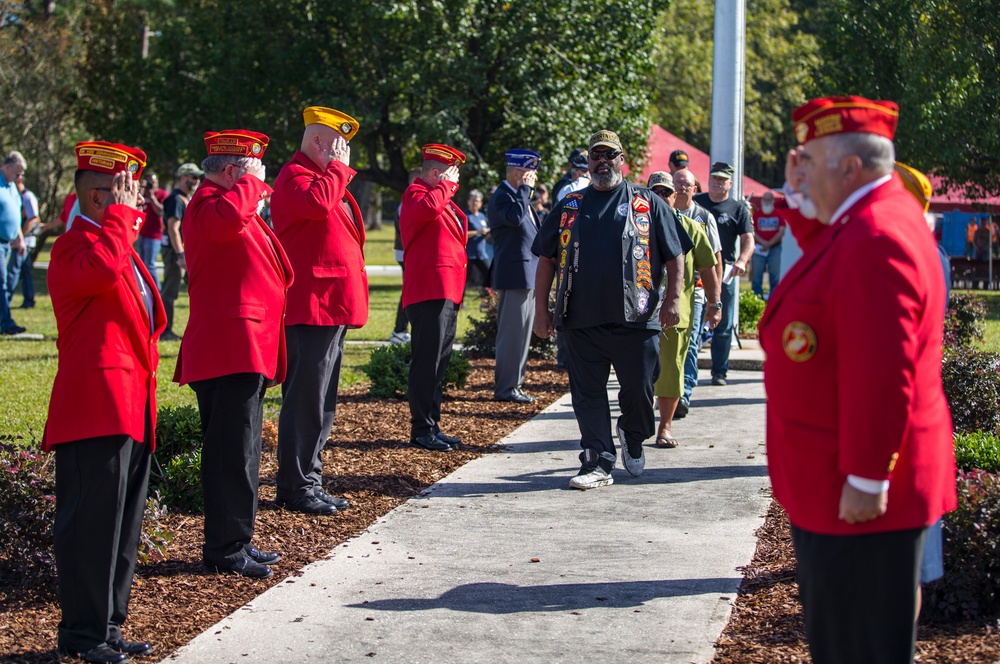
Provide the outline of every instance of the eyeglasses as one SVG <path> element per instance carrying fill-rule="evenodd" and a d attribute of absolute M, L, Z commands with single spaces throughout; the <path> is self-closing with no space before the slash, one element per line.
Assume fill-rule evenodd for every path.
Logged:
<path fill-rule="evenodd" d="M 622 151 L 618 150 L 591 150 L 588 156 L 590 160 L 596 162 L 601 160 L 612 161 L 622 154 Z"/>

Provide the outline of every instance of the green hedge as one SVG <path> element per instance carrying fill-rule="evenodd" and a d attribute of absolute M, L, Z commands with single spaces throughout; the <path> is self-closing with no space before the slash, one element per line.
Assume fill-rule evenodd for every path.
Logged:
<path fill-rule="evenodd" d="M 993 473 L 1000 473 L 1000 435 L 986 432 L 975 432 L 964 434 L 958 434 L 955 438 L 955 453 L 957 465 L 960 471 L 969 471 L 978 469 Z"/>
<path fill-rule="evenodd" d="M 393 398 L 406 396 L 408 388 L 408 379 L 412 350 L 410 342 L 402 344 L 390 344 L 373 349 L 368 363 L 360 368 L 370 379 L 369 393 L 380 398 Z M 446 393 L 452 388 L 464 388 L 472 367 L 461 352 L 453 350 L 441 389 Z"/>

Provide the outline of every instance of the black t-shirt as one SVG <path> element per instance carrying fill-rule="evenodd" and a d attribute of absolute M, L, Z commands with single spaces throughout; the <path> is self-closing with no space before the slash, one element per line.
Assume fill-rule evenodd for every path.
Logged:
<path fill-rule="evenodd" d="M 634 328 L 660 329 L 656 315 L 647 322 L 626 323 L 624 310 L 622 237 L 631 199 L 627 186 L 623 183 L 610 191 L 599 191 L 590 186 L 581 191 L 583 199 L 562 199 L 546 217 L 533 243 L 532 253 L 558 261 L 560 252 L 560 219 L 568 204 L 577 203 L 579 207 L 576 223 L 579 235 L 579 269 L 574 276 L 573 289 L 563 328 L 581 328 L 609 324 L 619 324 Z M 654 289 L 659 289 L 662 281 L 664 263 L 693 247 L 689 235 L 678 236 L 676 219 L 671 209 L 657 196 L 642 188 L 635 188 L 650 204 L 650 261 Z"/>
<path fill-rule="evenodd" d="M 737 237 L 746 233 L 753 234 L 753 223 L 751 214 L 744 204 L 730 197 L 719 203 L 712 201 L 708 193 L 702 193 L 694 196 L 694 201 L 712 213 L 716 218 L 722 251 L 722 258 L 725 263 L 734 263 L 736 259 L 735 249 Z"/>
<path fill-rule="evenodd" d="M 162 217 L 165 223 L 170 218 L 174 217 L 181 221 L 183 220 L 183 216 L 186 209 L 187 202 L 187 198 L 181 189 L 175 188 L 164 201 L 163 206 L 163 213 Z"/>

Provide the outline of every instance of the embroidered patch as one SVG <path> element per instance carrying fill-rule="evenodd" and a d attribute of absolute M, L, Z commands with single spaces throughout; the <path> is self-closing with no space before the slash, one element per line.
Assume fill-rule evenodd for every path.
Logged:
<path fill-rule="evenodd" d="M 564 206 L 565 209 L 570 209 L 575 210 L 579 209 L 579 201 L 575 199 L 573 200 L 569 200 Z"/>
<path fill-rule="evenodd" d="M 623 203 L 618 206 L 617 211 L 618 216 L 627 216 L 629 207 L 627 203 Z"/>
<path fill-rule="evenodd" d="M 567 199 L 582 199 L 584 194 L 576 192 L 575 193 L 571 193 L 566 195 L 564 198 Z"/>
<path fill-rule="evenodd" d="M 637 245 L 633 247 L 632 254 L 637 261 L 645 256 L 645 251 L 641 245 Z"/>
<path fill-rule="evenodd" d="M 795 321 L 788 324 L 785 328 L 782 335 L 782 344 L 787 356 L 795 362 L 804 362 L 814 356 L 817 348 L 817 339 L 815 333 L 811 327 L 802 321 Z"/>
<path fill-rule="evenodd" d="M 636 195 L 632 202 L 632 206 L 634 210 L 638 213 L 645 213 L 650 211 L 650 202 L 638 195 Z"/>
<path fill-rule="evenodd" d="M 565 268 L 566 264 L 567 256 L 567 251 L 568 250 L 564 249 L 561 251 L 560 258 L 560 268 Z"/>
<path fill-rule="evenodd" d="M 567 227 L 567 221 L 568 215 L 565 211 L 561 215 L 559 224 L 559 228 L 562 229 Z"/>
<path fill-rule="evenodd" d="M 649 293 L 644 289 L 639 289 L 637 293 L 637 310 L 639 314 L 644 314 L 648 310 L 649 300 Z"/>
<path fill-rule="evenodd" d="M 635 224 L 637 229 L 641 235 L 648 235 L 649 233 L 650 225 L 648 216 L 638 215 L 635 219 Z"/>
<path fill-rule="evenodd" d="M 561 232 L 560 239 L 560 245 L 565 248 L 569 243 L 571 236 L 571 231 L 568 229 L 566 229 Z"/>

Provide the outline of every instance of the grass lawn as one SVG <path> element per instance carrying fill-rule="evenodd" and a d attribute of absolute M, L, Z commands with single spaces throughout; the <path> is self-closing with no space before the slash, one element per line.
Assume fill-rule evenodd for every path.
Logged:
<path fill-rule="evenodd" d="M 34 275 L 37 294 L 35 308 L 28 310 L 15 308 L 12 313 L 17 323 L 27 328 L 29 332 L 45 335 L 42 341 L 15 340 L 0 338 L 0 435 L 0 440 L 16 437 L 41 440 L 46 418 L 51 388 L 57 367 L 56 326 L 45 284 L 46 271 L 35 268 Z M 348 332 L 348 342 L 385 342 L 392 333 L 401 289 L 402 278 L 377 276 L 370 279 L 370 315 L 366 326 Z M 196 405 L 193 390 L 169 381 L 173 375 L 180 342 L 161 341 L 157 400 L 159 405 Z M 367 362 L 372 345 L 349 343 L 345 351 L 340 384 L 345 387 L 366 380 L 359 367 Z M 466 296 L 465 307 L 459 314 L 457 338 L 459 342 L 469 328 L 469 313 L 479 317 L 479 297 L 471 291 Z M 180 297 L 175 304 L 175 330 L 182 331 L 188 321 L 189 309 L 186 290 L 182 289 Z M 279 388 L 270 390 L 265 406 L 265 419 L 276 419 L 281 400 Z M 382 251 L 392 261 L 392 227 L 372 234 L 378 238 L 387 237 L 388 252 Z M 13 303 L 16 308 L 22 302 L 19 289 Z M 49 259 L 46 255 L 38 260 Z"/>
<path fill-rule="evenodd" d="M 952 291 L 973 294 L 983 297 L 986 301 L 988 311 L 985 326 L 984 344 L 983 349 L 993 352 L 1000 352 L 1000 292 L 994 291 Z"/>

